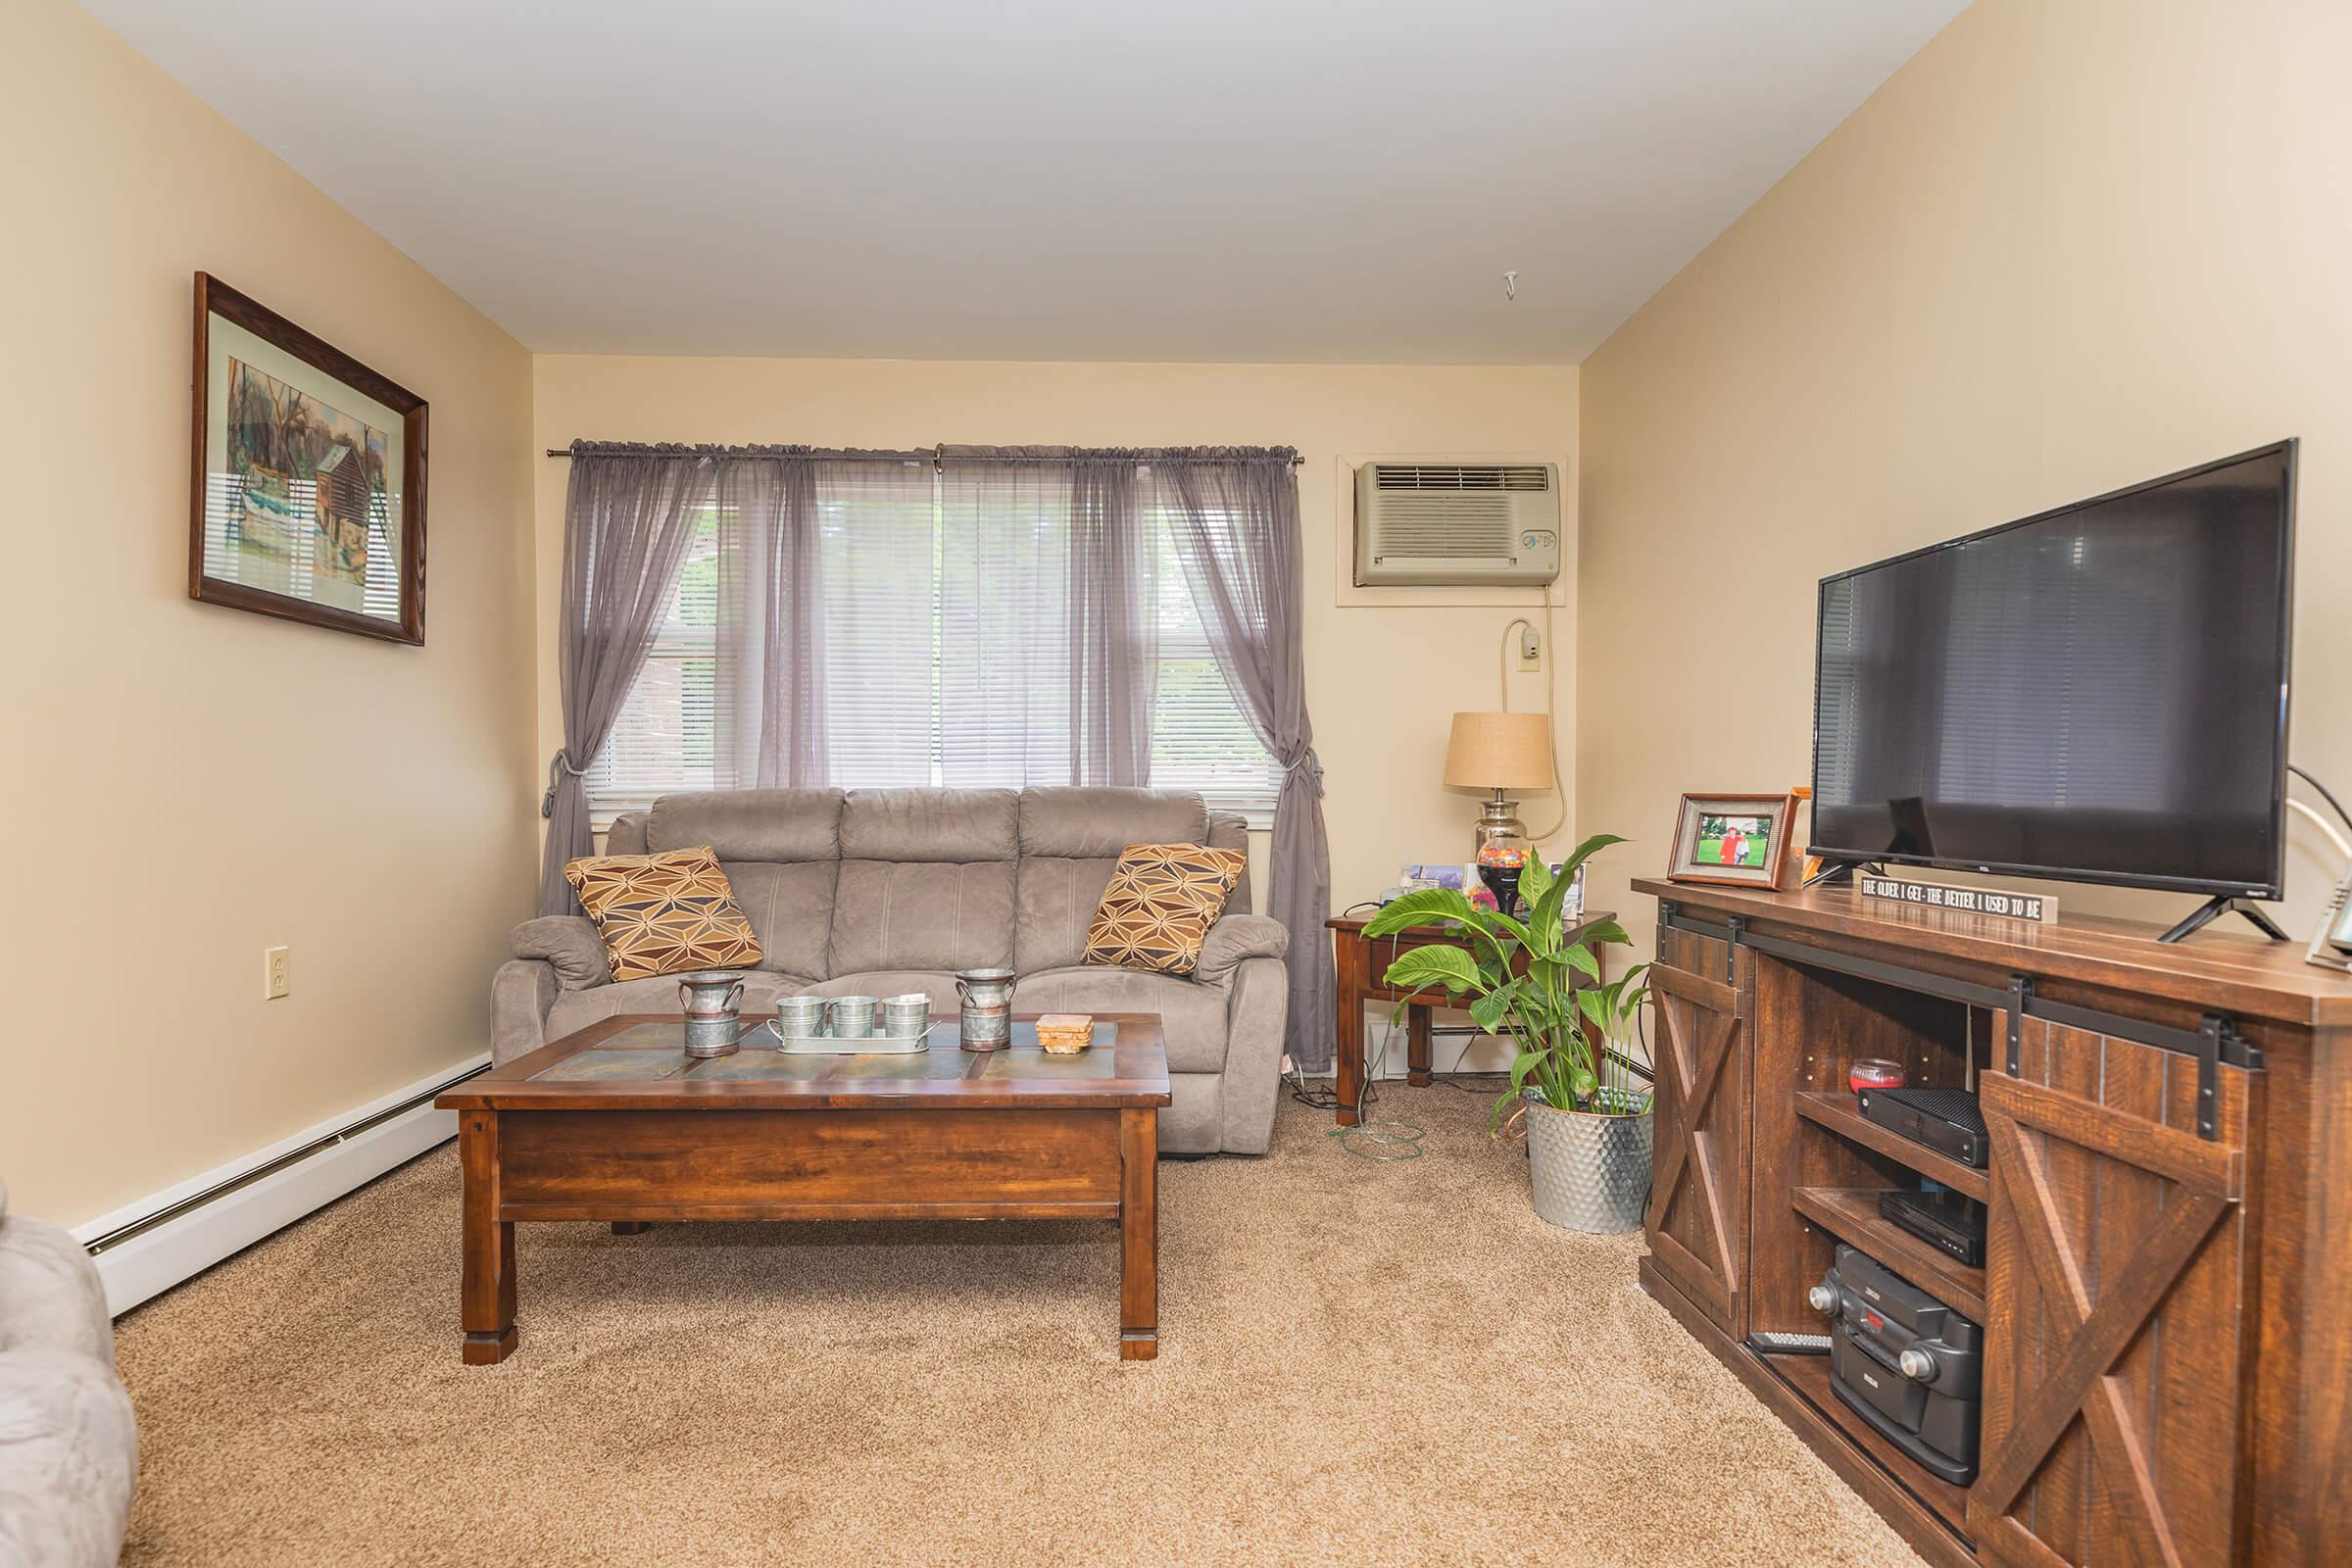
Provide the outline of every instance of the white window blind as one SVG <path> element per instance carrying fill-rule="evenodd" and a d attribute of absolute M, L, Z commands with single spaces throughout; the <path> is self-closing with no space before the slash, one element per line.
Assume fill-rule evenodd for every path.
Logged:
<path fill-rule="evenodd" d="M 714 499 L 699 518 L 652 649 L 605 745 L 585 776 L 593 820 L 601 826 L 618 811 L 646 805 L 661 795 L 717 788 L 714 753 L 715 638 L 717 617 L 718 519 Z"/>
<path fill-rule="evenodd" d="M 1158 681 L 1152 746 L 1152 783 L 1154 788 L 1189 790 L 1200 794 L 1212 808 L 1242 812 L 1258 825 L 1271 815 L 1281 771 L 1236 701 L 1214 657 L 1175 547 L 1174 536 L 1164 513 L 1158 519 Z"/>
<path fill-rule="evenodd" d="M 1038 617 L 1058 617 L 1065 548 L 1049 525 L 1057 492 L 1044 483 L 951 511 L 929 465 L 840 464 L 821 466 L 817 483 L 829 782 L 842 788 L 1008 784 L 1050 776 L 1060 750 L 991 741 L 972 721 L 975 693 L 990 689 L 995 708 L 1042 703 L 1067 718 L 1066 671 L 1015 663 L 1015 642 L 980 634 L 984 612 L 1010 607 Z M 664 794 L 733 787 L 716 758 L 719 518 L 713 501 L 700 520 L 652 651 L 585 782 L 597 824 Z M 1154 517 L 1158 673 L 1152 752 L 1152 786 L 1199 792 L 1216 809 L 1244 812 L 1261 826 L 1272 811 L 1280 774 L 1216 666 L 1164 517 Z M 1030 639 L 1021 656 L 1034 663 L 1040 639 Z"/>

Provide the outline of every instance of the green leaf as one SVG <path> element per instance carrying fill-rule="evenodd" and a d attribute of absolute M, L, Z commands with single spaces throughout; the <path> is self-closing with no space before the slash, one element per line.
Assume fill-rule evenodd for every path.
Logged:
<path fill-rule="evenodd" d="M 1609 1008 L 1600 992 L 1589 989 L 1579 991 L 1575 994 L 1580 1010 L 1597 1026 L 1605 1032 L 1609 1025 Z"/>
<path fill-rule="evenodd" d="M 1532 908 L 1537 906 L 1555 881 L 1548 865 L 1540 852 L 1531 851 L 1520 880 L 1519 891 Z"/>
<path fill-rule="evenodd" d="M 1590 1102 L 1599 1086 L 1594 1074 L 1587 1067 L 1580 1063 L 1570 1066 L 1568 1077 L 1569 1086 L 1573 1095 L 1580 1103 Z"/>
<path fill-rule="evenodd" d="M 1613 944 L 1620 945 L 1630 945 L 1631 939 L 1622 926 L 1613 920 L 1603 920 L 1584 927 L 1579 933 L 1579 940 L 1593 945 Z"/>
<path fill-rule="evenodd" d="M 1496 1033 L 1509 1007 L 1516 986 L 1515 982 L 1510 986 L 1489 992 L 1472 1000 L 1467 1010 L 1479 1027 L 1490 1034 Z"/>
<path fill-rule="evenodd" d="M 1581 942 L 1564 950 L 1563 956 L 1568 962 L 1591 979 L 1598 981 L 1601 975 L 1601 965 L 1590 949 Z"/>
<path fill-rule="evenodd" d="M 1363 934 L 1368 937 L 1387 936 L 1413 926 L 1449 919 L 1485 930 L 1483 917 L 1460 890 L 1434 887 L 1408 893 L 1383 906 L 1365 925 Z"/>
<path fill-rule="evenodd" d="M 1449 945 L 1433 945 L 1406 951 L 1393 962 L 1384 975 L 1384 985 L 1396 990 L 1417 991 L 1434 984 L 1441 985 L 1451 994 L 1481 989 L 1481 976 L 1469 954 Z"/>
<path fill-rule="evenodd" d="M 1520 947 L 1533 951 L 1537 946 L 1530 930 L 1515 917 L 1498 911 L 1480 911 L 1489 923 L 1489 933 L 1498 935 L 1506 933 L 1515 940 Z"/>
<path fill-rule="evenodd" d="M 1567 876 L 1554 879 L 1532 909 L 1529 923 L 1532 930 L 1544 941 L 1547 951 L 1558 949 L 1564 936 L 1561 912 L 1566 898 L 1573 889 L 1573 880 Z"/>
<path fill-rule="evenodd" d="M 1583 841 L 1563 863 L 1559 876 L 1564 880 L 1572 879 L 1577 868 L 1593 854 L 1612 845 L 1629 842 L 1624 836 L 1600 832 Z"/>

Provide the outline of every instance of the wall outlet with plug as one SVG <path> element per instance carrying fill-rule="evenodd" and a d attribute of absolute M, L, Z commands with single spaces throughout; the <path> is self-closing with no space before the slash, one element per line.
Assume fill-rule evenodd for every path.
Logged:
<path fill-rule="evenodd" d="M 1519 633 L 1519 666 L 1522 671 L 1538 670 L 1542 667 L 1541 655 L 1541 634 L 1534 625 L 1522 624 Z"/>

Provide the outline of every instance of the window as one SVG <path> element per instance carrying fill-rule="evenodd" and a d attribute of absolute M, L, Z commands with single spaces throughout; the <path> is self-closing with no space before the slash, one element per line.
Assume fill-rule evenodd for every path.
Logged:
<path fill-rule="evenodd" d="M 816 499 L 828 782 L 845 788 L 1068 781 L 1068 655 L 1054 635 L 1004 636 L 997 608 L 1023 605 L 1026 625 L 1062 614 L 1067 547 L 1051 520 L 1067 506 L 1067 485 L 1052 469 L 952 499 L 929 464 L 845 463 L 820 466 Z M 725 653 L 719 642 L 722 519 L 713 501 L 700 520 L 646 664 L 586 779 L 593 818 L 600 825 L 663 794 L 736 786 L 718 742 Z M 1281 774 L 1232 695 L 1211 652 L 1164 516 L 1153 514 L 1150 592 L 1158 647 L 1150 773 L 1153 787 L 1198 791 L 1214 809 L 1238 811 L 1266 826 Z"/>

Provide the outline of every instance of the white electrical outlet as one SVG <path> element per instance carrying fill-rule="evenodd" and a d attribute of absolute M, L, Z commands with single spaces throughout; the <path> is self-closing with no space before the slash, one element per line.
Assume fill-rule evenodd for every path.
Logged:
<path fill-rule="evenodd" d="M 290 948 L 282 946 L 265 949 L 265 1000 L 282 999 L 290 995 Z"/>
<path fill-rule="evenodd" d="M 1519 667 L 1524 671 L 1541 669 L 1541 640 L 1539 631 L 1534 626 L 1522 626 L 1520 630 L 1519 649 Z"/>

